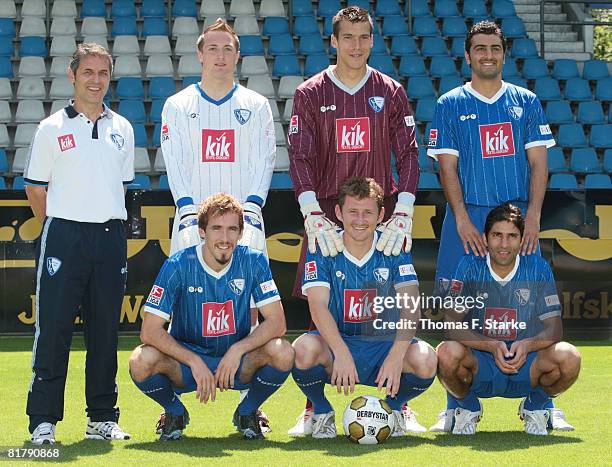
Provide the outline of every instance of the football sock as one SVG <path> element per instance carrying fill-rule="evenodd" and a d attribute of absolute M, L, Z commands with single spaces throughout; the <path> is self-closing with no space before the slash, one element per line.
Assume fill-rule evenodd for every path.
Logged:
<path fill-rule="evenodd" d="M 451 394 L 447 392 L 447 404 L 446 409 L 449 410 L 453 410 L 458 407 L 459 407 L 459 405 L 456 398 Z"/>
<path fill-rule="evenodd" d="M 532 389 L 530 393 L 527 397 L 524 404 L 524 409 L 532 411 L 535 410 L 544 410 L 545 406 L 550 399 L 550 396 L 544 391 L 540 385 L 538 385 Z"/>
<path fill-rule="evenodd" d="M 293 378 L 298 386 L 306 396 L 312 403 L 315 414 L 322 414 L 327 413 L 333 410 L 331 405 L 325 396 L 324 392 L 324 388 L 328 378 L 327 373 L 322 365 L 315 366 L 304 370 L 294 367 L 292 371 Z"/>
<path fill-rule="evenodd" d="M 472 412 L 475 412 L 479 411 L 481 407 L 478 399 L 475 393 L 470 390 L 467 396 L 462 399 L 456 399 L 459 407 Z"/>
<path fill-rule="evenodd" d="M 551 399 L 549 395 L 548 397 L 548 400 L 544 403 L 543 408 L 544 409 L 552 409 L 555 407 L 552 397 Z"/>
<path fill-rule="evenodd" d="M 170 413 L 177 416 L 184 414 L 185 408 L 179 398 L 175 393 L 170 380 L 167 376 L 160 374 L 155 374 L 141 382 L 134 381 L 135 385 L 147 396 L 155 401 L 163 407 L 166 413 Z"/>
<path fill-rule="evenodd" d="M 278 370 L 270 365 L 265 365 L 257 370 L 253 376 L 250 384 L 251 386 L 247 395 L 238 407 L 239 415 L 244 416 L 256 412 L 263 402 L 267 399 L 280 388 L 287 378 L 290 372 L 289 370 L 285 371 Z"/>
<path fill-rule="evenodd" d="M 434 380 L 434 377 L 424 379 L 418 377 L 412 373 L 402 373 L 399 390 L 395 397 L 386 396 L 386 400 L 392 410 L 402 410 L 403 405 L 410 400 L 422 394 L 426 389 L 430 387 Z"/>

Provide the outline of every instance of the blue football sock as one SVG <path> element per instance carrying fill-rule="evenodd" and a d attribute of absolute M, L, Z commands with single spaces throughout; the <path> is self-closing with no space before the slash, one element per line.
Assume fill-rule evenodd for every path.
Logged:
<path fill-rule="evenodd" d="M 322 365 L 317 365 L 311 368 L 303 370 L 294 367 L 292 371 L 292 375 L 297 385 L 312 403 L 315 414 L 321 414 L 329 412 L 333 410 L 331 405 L 325 396 L 324 391 L 325 385 L 328 379 L 327 373 Z"/>
<path fill-rule="evenodd" d="M 553 409 L 555 406 L 552 398 L 549 396 L 547 401 L 544 403 L 543 408 L 544 409 Z"/>
<path fill-rule="evenodd" d="M 290 372 L 289 370 L 285 371 L 278 370 L 269 365 L 265 365 L 257 370 L 253 376 L 248 394 L 238 406 L 239 415 L 244 416 L 256 412 L 261 405 L 275 392 L 280 388 L 287 378 Z"/>
<path fill-rule="evenodd" d="M 446 406 L 447 410 L 453 410 L 459 406 L 457 399 L 451 394 L 447 392 L 447 404 Z"/>
<path fill-rule="evenodd" d="M 524 409 L 532 411 L 535 410 L 543 410 L 550 399 L 550 396 L 544 391 L 540 385 L 534 387 L 527 397 L 524 404 Z"/>
<path fill-rule="evenodd" d="M 387 395 L 386 400 L 392 410 L 402 410 L 403 405 L 410 400 L 422 394 L 426 389 L 430 387 L 434 380 L 434 377 L 425 379 L 417 377 L 417 376 L 411 373 L 402 373 L 399 390 L 395 397 L 392 398 Z"/>
<path fill-rule="evenodd" d="M 170 413 L 177 416 L 184 414 L 185 408 L 178 396 L 174 391 L 171 381 L 167 376 L 160 374 L 155 374 L 141 382 L 134 381 L 135 385 L 147 396 L 155 401 L 163 407 L 166 413 Z"/>
<path fill-rule="evenodd" d="M 474 392 L 470 390 L 466 397 L 462 399 L 456 399 L 458 406 L 464 409 L 472 412 L 476 412 L 480 410 L 480 404 L 478 399 Z"/>

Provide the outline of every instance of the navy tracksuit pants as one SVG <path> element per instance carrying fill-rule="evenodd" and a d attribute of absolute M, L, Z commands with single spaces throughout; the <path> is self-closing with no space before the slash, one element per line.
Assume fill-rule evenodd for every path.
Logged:
<path fill-rule="evenodd" d="M 71 221 L 58 218 L 45 218 L 37 250 L 36 289 L 36 330 L 32 359 L 33 374 L 29 391 L 26 411 L 30 419 L 30 433 L 42 422 L 55 423 L 63 419 L 64 405 L 64 394 L 69 355 L 75 319 L 79 313 L 84 323 L 85 342 L 87 351 L 85 372 L 87 413 L 92 421 L 115 421 L 118 413 L 115 407 L 117 400 L 117 389 L 116 384 L 118 327 L 127 274 L 127 245 L 124 225 L 121 220 L 113 220 L 103 223 L 88 223 Z"/>

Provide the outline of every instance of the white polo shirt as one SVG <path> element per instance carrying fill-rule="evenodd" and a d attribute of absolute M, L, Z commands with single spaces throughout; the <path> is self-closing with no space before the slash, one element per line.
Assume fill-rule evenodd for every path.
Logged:
<path fill-rule="evenodd" d="M 30 185 L 47 186 L 46 216 L 82 222 L 102 223 L 112 219 L 127 219 L 123 185 L 131 183 L 134 178 L 134 137 L 132 127 L 128 120 L 104 106 L 104 110 L 96 122 L 91 121 L 83 114 L 77 112 L 71 104 L 40 122 L 33 139 L 24 174 L 24 182 Z"/>

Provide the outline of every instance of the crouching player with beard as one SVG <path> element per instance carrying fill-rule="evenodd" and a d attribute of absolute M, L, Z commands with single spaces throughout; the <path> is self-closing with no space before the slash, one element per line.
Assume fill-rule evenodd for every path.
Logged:
<path fill-rule="evenodd" d="M 523 420 L 526 433 L 536 435 L 546 435 L 550 413 L 546 406 L 550 397 L 555 397 L 567 390 L 576 380 L 580 371 L 581 357 L 575 346 L 561 340 L 562 331 L 561 308 L 551 268 L 540 255 L 520 256 L 519 252 L 526 224 L 520 209 L 510 204 L 504 204 L 493 209 L 486 218 L 484 236 L 489 252 L 485 257 L 465 256 L 460 262 L 450 284 L 450 294 L 459 302 L 471 297 L 478 300 L 467 314 L 448 309 L 445 314 L 445 320 L 456 324 L 448 336 L 454 340 L 443 341 L 438 347 L 438 377 L 449 393 L 457 399 L 458 406 L 452 414 L 452 434 L 474 435 L 483 412 L 479 398 L 501 397 L 508 398 L 522 398 L 519 407 L 519 416 Z"/>
<path fill-rule="evenodd" d="M 391 309 L 376 313 L 372 304 L 381 303 L 380 299 L 405 294 L 410 298 L 419 298 L 418 282 L 410 253 L 400 252 L 399 256 L 388 256 L 376 249 L 379 234 L 375 229 L 384 217 L 384 200 L 382 188 L 371 178 L 353 178 L 346 181 L 341 187 L 335 213 L 346 229 L 341 233 L 345 249 L 335 257 L 309 252 L 306 259 L 302 290 L 307 295 L 311 317 L 317 328 L 299 337 L 293 344 L 295 352 L 295 366 L 291 373 L 298 386 L 314 406 L 312 438 L 336 438 L 335 413 L 324 393 L 325 384 L 330 383 L 346 394 L 353 391 L 357 383 L 385 390 L 386 400 L 393 411 L 394 427 L 393 436 L 400 436 L 407 432 L 401 407 L 409 400 L 423 393 L 433 383 L 437 362 L 434 349 L 426 343 L 414 338 L 416 326 L 419 321 L 420 309 Z M 393 326 L 397 323 L 411 323 L 396 331 Z"/>
<path fill-rule="evenodd" d="M 130 373 L 137 387 L 165 409 L 165 418 L 160 441 L 179 439 L 189 420 L 189 414 L 177 394 L 195 391 L 201 402 L 216 401 L 216 390 L 250 390 L 234 412 L 234 424 L 246 439 L 262 439 L 263 435 L 256 414 L 260 405 L 279 389 L 288 376 L 294 361 L 294 353 L 289 343 L 280 337 L 286 332 L 285 319 L 280 297 L 267 261 L 263 253 L 238 244 L 244 228 L 243 209 L 236 199 L 226 194 L 216 194 L 207 199 L 199 208 L 198 223 L 204 243 L 181 250 L 166 260 L 147 299 L 141 333 L 142 345 L 135 349 L 130 360 Z M 252 334 L 249 304 L 252 295 L 265 320 Z M 172 318 L 169 331 L 164 330 L 164 324 Z"/>

